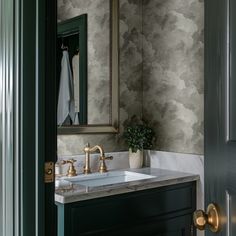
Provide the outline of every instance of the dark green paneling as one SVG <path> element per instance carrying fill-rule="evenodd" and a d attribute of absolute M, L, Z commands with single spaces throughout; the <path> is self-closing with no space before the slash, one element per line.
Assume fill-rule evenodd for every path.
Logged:
<path fill-rule="evenodd" d="M 0 235 L 9 236 L 15 235 L 18 236 L 53 236 L 44 230 L 52 225 L 45 223 L 45 215 L 54 205 L 54 201 L 53 183 L 51 186 L 51 192 L 45 191 L 44 178 L 44 165 L 45 159 L 50 155 L 51 160 L 55 160 L 56 144 L 56 123 L 54 117 L 55 104 L 50 101 L 46 103 L 46 93 L 49 93 L 48 84 L 49 80 L 46 80 L 46 49 L 45 45 L 51 40 L 56 37 L 56 31 L 54 37 L 51 30 L 47 35 L 47 43 L 45 30 L 51 15 L 54 21 L 56 19 L 55 9 L 53 14 L 47 12 L 50 3 L 52 8 L 56 9 L 56 1 L 36 0 L 38 1 L 24 0 L 2 0 L 0 3 L 0 75 L 1 79 L 0 94 L 1 109 L 0 118 L 0 129 L 1 165 L 3 168 L 0 172 L 4 177 L 1 188 L 1 196 L 4 195 L 4 207 L 1 212 L 3 222 L 0 222 Z M 46 127 L 54 131 L 50 139 L 50 143 L 44 145 L 49 139 L 45 138 L 50 132 L 46 132 Z M 47 211 L 45 211 L 45 192 L 47 199 Z M 50 81 L 55 81 L 55 71 L 54 76 L 50 76 Z M 51 104 L 52 110 L 49 112 L 50 105 L 47 104 Z M 56 89 L 52 84 L 51 89 Z"/>
<path fill-rule="evenodd" d="M 177 236 L 190 236 L 190 232 L 192 223 L 192 213 L 195 209 L 196 205 L 196 188 L 195 183 L 186 183 L 188 184 L 183 184 L 130 193 L 73 203 L 67 204 L 58 204 L 58 236 L 85 235 L 163 235 L 170 235 L 175 232 Z M 183 234 L 181 233 L 187 231 Z"/>
<path fill-rule="evenodd" d="M 61 38 L 67 38 L 69 45 L 65 45 L 69 47 L 69 54 L 71 59 L 74 54 L 74 49 L 78 44 L 79 48 L 79 54 L 80 58 L 79 62 L 80 74 L 80 111 L 79 116 L 80 120 L 80 124 L 87 124 L 87 62 L 87 13 L 62 22 L 58 24 L 57 34 L 58 40 L 59 52 L 57 56 L 57 65 L 59 66 L 61 65 L 60 61 L 61 55 L 60 50 Z M 59 79 L 60 75 L 58 72 L 57 76 Z"/>
<path fill-rule="evenodd" d="M 130 235 L 141 236 L 192 236 L 196 235 L 195 231 L 192 231 L 191 227 L 192 223 L 192 219 L 191 214 L 186 214 L 188 215 L 182 215 L 177 217 L 162 219 L 161 218 L 155 219 L 150 219 L 144 222 L 138 222 L 137 224 L 133 225 L 128 225 L 125 227 L 119 227 L 119 229 L 115 229 L 115 232 L 114 230 L 105 232 L 106 233 L 87 234 L 85 235 L 116 236 L 126 236 Z"/>
<path fill-rule="evenodd" d="M 227 75 L 226 79 L 228 79 L 229 86 L 229 90 L 227 95 L 229 96 L 229 118 L 228 116 L 229 122 L 228 132 L 229 138 L 228 136 L 229 141 L 236 141 L 236 89 L 236 67 L 234 66 L 236 59 L 236 32 L 235 28 L 236 16 L 235 8 L 236 10 L 236 1 L 232 0 L 227 0 L 229 3 L 229 11 L 228 15 L 229 19 L 228 25 L 229 23 L 229 36 L 228 34 L 229 40 L 229 47 L 226 49 L 230 51 L 229 52 L 228 57 L 229 55 L 229 60 L 227 65 L 229 74 Z"/>
<path fill-rule="evenodd" d="M 222 221 L 222 229 L 217 235 L 219 236 L 232 235 L 236 234 L 234 218 L 236 214 L 234 207 L 234 196 L 236 192 L 236 143 L 228 141 L 234 141 L 235 128 L 236 128 L 232 114 L 236 114 L 235 99 L 235 70 L 234 61 L 236 50 L 236 30 L 235 23 L 236 6 L 235 1 L 231 0 L 205 0 L 205 47 L 205 76 L 205 105 L 204 124 L 205 128 L 204 132 L 205 152 L 204 156 L 205 182 L 205 206 L 212 202 L 218 204 L 223 218 L 228 213 L 229 224 L 227 226 L 227 221 Z M 230 111 L 232 116 L 231 123 L 227 128 L 228 118 L 228 109 L 227 105 L 228 95 L 230 95 L 230 102 L 231 106 Z M 231 52 L 231 74 L 229 88 L 227 88 L 227 82 L 229 74 L 229 60 L 230 50 Z M 216 234 L 207 229 L 206 236 L 212 236 Z M 231 38 L 230 45 L 228 45 L 229 41 Z"/>
<path fill-rule="evenodd" d="M 20 114 L 21 124 L 20 132 L 21 134 L 21 139 L 20 143 L 21 147 L 21 166 L 23 170 L 21 174 L 21 186 L 22 202 L 21 209 L 23 216 L 21 220 L 22 222 L 22 231 L 24 236 L 32 236 L 36 231 L 36 191 L 33 189 L 36 183 L 36 167 L 38 164 L 36 160 L 36 7 L 37 2 L 29 0 L 22 1 L 21 9 L 24 13 L 21 20 L 21 43 L 22 45 L 20 49 L 21 60 L 20 64 L 21 70 L 20 86 L 22 91 L 21 96 Z"/>
<path fill-rule="evenodd" d="M 19 47 L 16 53 L 18 61 L 19 71 L 16 71 L 19 79 L 19 98 L 18 96 L 19 105 L 18 109 L 20 114 L 19 129 L 19 148 L 20 154 L 19 156 L 20 162 L 18 167 L 20 171 L 20 217 L 20 226 L 21 236 L 53 235 L 46 229 L 52 228 L 52 219 L 50 223 L 47 216 L 50 216 L 53 220 L 53 208 L 54 204 L 53 183 L 45 189 L 44 178 L 44 164 L 47 159 L 56 160 L 56 131 L 55 108 L 55 93 L 53 94 L 55 87 L 55 70 L 52 62 L 49 72 L 48 59 L 53 58 L 53 53 L 54 47 L 49 48 L 45 46 L 51 44 L 57 33 L 52 31 L 46 33 L 46 27 L 50 22 L 51 19 L 55 25 L 56 9 L 56 1 L 38 1 L 22 0 L 16 10 L 19 14 L 19 18 L 16 25 L 15 33 L 19 35 L 20 42 Z M 48 101 L 50 91 L 52 98 Z"/>
<path fill-rule="evenodd" d="M 46 45 L 45 60 L 45 82 L 46 80 L 45 89 L 45 140 L 44 138 L 45 146 L 45 161 L 51 161 L 56 162 L 57 160 L 57 102 L 56 73 L 56 47 L 57 27 L 56 29 L 57 21 L 57 0 L 46 1 L 47 6 L 46 9 L 47 20 L 46 23 Z M 46 226 L 45 231 L 43 235 L 48 236 L 56 236 L 57 224 L 56 206 L 54 203 L 54 196 L 55 188 L 54 183 L 45 185 L 45 213 L 44 218 Z"/>
<path fill-rule="evenodd" d="M 36 169 L 35 174 L 36 178 L 35 182 L 37 187 L 36 192 L 36 236 L 44 235 L 46 236 L 45 232 L 46 226 L 45 222 L 45 218 L 47 206 L 44 196 L 45 196 L 44 171 L 44 165 L 46 153 L 46 127 L 47 115 L 45 110 L 46 104 L 46 82 L 47 82 L 45 74 L 46 70 L 46 65 L 45 61 L 46 55 L 46 39 L 45 41 L 46 33 L 46 12 L 47 6 L 45 1 L 41 1 L 37 3 L 36 9 L 38 9 L 38 19 L 36 19 L 36 26 L 37 24 L 36 33 L 36 58 L 35 67 L 36 71 L 35 98 L 35 109 L 36 107 L 35 116 L 35 132 L 36 136 L 35 145 L 36 151 L 35 149 Z M 47 118 L 50 119 L 50 114 Z"/>

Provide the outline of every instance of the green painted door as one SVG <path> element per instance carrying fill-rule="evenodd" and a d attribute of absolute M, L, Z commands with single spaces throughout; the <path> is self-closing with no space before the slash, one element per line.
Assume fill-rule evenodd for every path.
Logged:
<path fill-rule="evenodd" d="M 206 236 L 211 236 L 215 235 L 222 236 L 231 236 L 236 235 L 236 224 L 235 220 L 236 210 L 235 206 L 236 202 L 236 125 L 236 108 L 235 104 L 236 100 L 236 69 L 235 65 L 236 57 L 236 2 L 233 0 L 206 0 L 205 3 L 205 91 L 205 181 L 205 206 L 207 207 L 209 203 L 215 203 L 219 206 L 221 215 L 222 228 L 219 233 L 213 233 L 207 228 L 205 232 Z"/>
<path fill-rule="evenodd" d="M 54 32 L 52 31 L 48 34 L 49 27 L 56 17 L 56 1 L 28 0 L 0 0 L 0 7 L 0 118 L 0 191 L 0 235 L 9 236 L 51 236 L 56 235 L 54 228 L 56 222 L 53 221 L 55 215 L 54 196 L 54 183 L 45 185 L 44 180 L 44 165 L 45 161 L 55 161 L 56 155 L 56 118 L 54 92 L 55 83 L 53 67 L 50 74 L 46 74 L 48 60 L 53 59 L 53 47 L 50 48 L 50 38 Z M 50 12 L 52 18 L 47 17 Z"/>

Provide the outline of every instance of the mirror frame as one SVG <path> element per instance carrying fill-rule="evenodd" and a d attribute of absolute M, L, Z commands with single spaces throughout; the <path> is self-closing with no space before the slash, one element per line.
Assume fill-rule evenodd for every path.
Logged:
<path fill-rule="evenodd" d="M 57 134 L 60 135 L 84 134 L 91 134 L 98 133 L 96 134 L 109 133 L 118 133 L 119 129 L 119 0 L 110 0 L 111 18 L 111 54 L 110 63 L 111 69 L 110 67 L 111 72 L 110 81 L 110 93 L 111 97 L 110 108 L 110 124 L 106 125 L 89 125 L 67 126 L 62 126 L 57 128 Z"/>

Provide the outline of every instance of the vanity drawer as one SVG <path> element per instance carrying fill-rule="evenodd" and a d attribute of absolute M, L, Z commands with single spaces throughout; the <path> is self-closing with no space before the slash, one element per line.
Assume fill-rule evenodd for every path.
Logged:
<path fill-rule="evenodd" d="M 186 224 L 190 229 L 191 215 L 196 206 L 196 190 L 195 182 L 191 182 L 189 183 L 181 184 L 151 189 L 129 193 L 79 202 L 67 204 L 58 204 L 59 224 L 64 226 L 59 229 L 59 236 L 80 235 L 119 235 L 118 232 L 124 230 L 133 228 L 133 230 L 140 228 L 137 232 L 136 235 L 142 232 L 146 226 L 154 232 L 158 229 L 165 227 L 165 222 L 177 219 L 180 221 L 176 226 L 180 232 Z M 64 234 L 60 234 L 62 230 Z"/>

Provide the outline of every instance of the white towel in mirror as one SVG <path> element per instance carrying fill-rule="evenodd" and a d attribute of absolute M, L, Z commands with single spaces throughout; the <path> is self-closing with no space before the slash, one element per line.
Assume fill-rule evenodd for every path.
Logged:
<path fill-rule="evenodd" d="M 61 62 L 61 66 L 60 83 L 59 90 L 58 105 L 57 114 L 57 121 L 58 125 L 62 125 L 68 116 L 68 114 L 73 122 L 75 118 L 74 102 L 73 85 L 73 83 L 72 74 L 70 66 L 69 57 L 68 51 L 64 50 Z"/>

